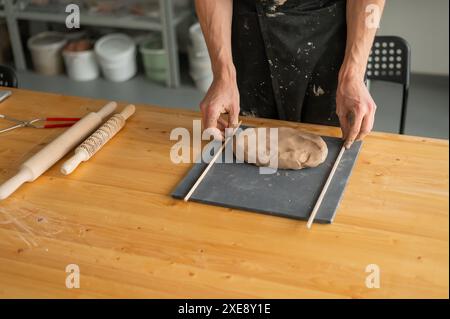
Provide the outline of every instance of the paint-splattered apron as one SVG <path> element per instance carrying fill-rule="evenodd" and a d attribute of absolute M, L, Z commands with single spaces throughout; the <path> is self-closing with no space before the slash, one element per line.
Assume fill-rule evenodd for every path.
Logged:
<path fill-rule="evenodd" d="M 262 117 L 329 125 L 340 125 L 335 111 L 336 105 L 335 100 L 339 69 L 344 57 L 346 40 L 346 7 L 345 0 L 234 0 L 232 36 L 233 59 L 237 70 L 237 78 L 241 99 L 241 114 Z"/>

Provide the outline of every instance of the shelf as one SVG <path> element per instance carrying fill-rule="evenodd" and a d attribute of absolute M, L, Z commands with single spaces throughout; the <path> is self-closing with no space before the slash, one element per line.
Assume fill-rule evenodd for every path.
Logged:
<path fill-rule="evenodd" d="M 109 15 L 111 16 L 103 15 L 99 15 L 87 13 L 82 13 L 80 19 L 81 24 L 93 26 L 113 27 L 120 28 L 155 31 L 162 31 L 162 25 L 159 18 L 143 17 L 129 15 L 119 16 Z M 39 21 L 64 23 L 68 14 L 39 11 L 25 10 L 15 11 L 14 14 L 17 19 Z M 175 16 L 172 22 L 174 26 L 178 25 L 182 21 L 191 14 L 190 10 L 184 10 L 179 12 L 175 12 Z"/>
<path fill-rule="evenodd" d="M 180 78 L 176 32 L 176 27 L 188 18 L 192 16 L 193 10 L 193 4 L 185 8 L 176 10 L 173 4 L 172 0 L 158 0 L 159 8 L 154 11 L 149 11 L 149 16 L 139 16 L 130 14 L 129 11 L 117 11 L 116 13 L 108 15 L 100 14 L 89 11 L 81 11 L 80 23 L 84 26 L 91 26 L 141 30 L 148 31 L 162 32 L 163 44 L 168 56 L 168 67 L 169 75 L 167 81 L 168 87 L 178 87 L 180 83 Z M 27 6 L 23 7 L 12 1 L 5 1 L 5 9 L 3 13 L 8 23 L 8 29 L 10 36 L 16 68 L 20 70 L 26 70 L 27 68 L 23 44 L 19 27 L 19 21 L 22 20 L 63 23 L 64 24 L 68 15 L 63 7 L 59 6 L 48 7 L 42 8 L 34 6 Z"/>

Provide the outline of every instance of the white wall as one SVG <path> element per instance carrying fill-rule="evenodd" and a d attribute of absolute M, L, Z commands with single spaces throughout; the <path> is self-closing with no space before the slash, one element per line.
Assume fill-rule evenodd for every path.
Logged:
<path fill-rule="evenodd" d="M 449 75 L 449 0 L 386 0 L 386 4 L 378 35 L 397 35 L 403 37 L 410 43 L 412 55 L 412 72 L 421 73 L 445 75 Z"/>

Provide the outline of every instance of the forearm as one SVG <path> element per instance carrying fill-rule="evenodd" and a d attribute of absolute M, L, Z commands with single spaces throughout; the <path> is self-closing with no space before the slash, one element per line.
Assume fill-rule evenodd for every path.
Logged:
<path fill-rule="evenodd" d="M 384 7 L 385 0 L 347 0 L 347 40 L 345 56 L 340 72 L 340 80 L 351 78 L 363 81 L 366 68 L 367 62 L 376 32 L 378 23 Z M 370 5 L 374 5 L 378 7 L 380 11 L 371 13 L 366 12 L 366 8 Z M 370 13 L 374 17 L 368 17 Z"/>
<path fill-rule="evenodd" d="M 209 54 L 211 59 L 212 67 L 215 79 L 222 78 L 235 81 L 235 70 L 232 58 L 231 41 L 231 32 L 233 8 L 233 0 L 196 0 L 196 9 L 200 24 L 202 28 L 208 48 Z"/>

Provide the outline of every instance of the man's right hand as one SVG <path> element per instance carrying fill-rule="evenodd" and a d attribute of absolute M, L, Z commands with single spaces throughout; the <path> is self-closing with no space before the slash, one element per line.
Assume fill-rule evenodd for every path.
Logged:
<path fill-rule="evenodd" d="M 204 129 L 211 128 L 220 130 L 223 138 L 225 128 L 233 128 L 238 125 L 240 105 L 239 93 L 236 80 L 215 79 L 212 84 L 200 105 L 202 116 Z M 228 114 L 228 121 L 221 118 L 221 114 Z"/>

